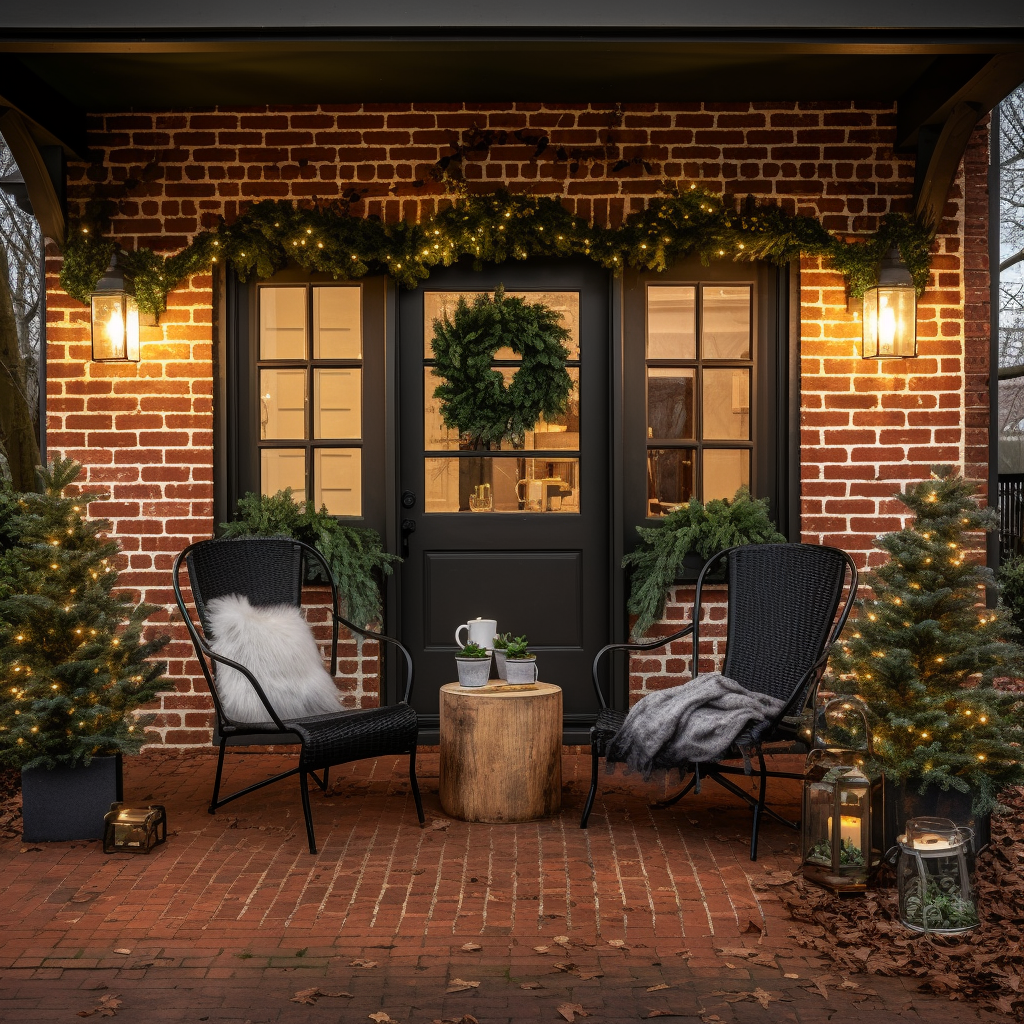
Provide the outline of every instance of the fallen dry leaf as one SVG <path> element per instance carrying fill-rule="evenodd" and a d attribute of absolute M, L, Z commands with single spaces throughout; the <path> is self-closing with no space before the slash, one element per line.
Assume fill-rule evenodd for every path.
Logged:
<path fill-rule="evenodd" d="M 763 934 L 763 927 L 751 919 L 750 919 L 747 926 L 744 930 L 744 933 L 755 933 L 759 935 Z"/>
<path fill-rule="evenodd" d="M 560 1004 L 557 1008 L 557 1012 L 570 1024 L 574 1021 L 576 1016 L 585 1017 L 590 1016 L 580 1004 L 566 1004 Z"/>
<path fill-rule="evenodd" d="M 113 949 L 113 953 L 121 955 L 129 955 L 133 952 L 131 949 L 123 948 Z"/>
<path fill-rule="evenodd" d="M 550 947 L 546 945 L 537 946 L 533 947 L 536 952 L 542 954 L 548 952 Z"/>
<path fill-rule="evenodd" d="M 472 952 L 479 951 L 483 948 L 481 945 L 473 942 L 468 942 L 463 944 L 461 948 L 463 950 Z"/>
<path fill-rule="evenodd" d="M 519 985 L 520 989 L 526 990 L 530 990 L 539 989 L 542 987 L 539 982 L 531 981 L 529 982 L 524 982 Z"/>
<path fill-rule="evenodd" d="M 442 831 L 447 830 L 451 823 L 449 820 L 445 819 L 436 818 L 431 821 L 430 830 L 437 831 Z"/>
<path fill-rule="evenodd" d="M 290 1001 L 306 1005 L 315 1005 L 318 998 L 354 998 L 353 994 L 346 991 L 325 991 L 313 986 L 313 988 L 297 991 Z"/>
<path fill-rule="evenodd" d="M 647 988 L 646 991 L 649 992 L 659 991 L 669 989 L 671 986 L 665 983 L 661 983 Z"/>
<path fill-rule="evenodd" d="M 753 998 L 764 1008 L 768 1009 L 770 1002 L 783 1000 L 784 998 L 775 993 L 770 992 L 758 987 L 752 993 Z"/>
<path fill-rule="evenodd" d="M 564 945 L 568 945 L 570 941 L 568 935 L 559 935 L 554 937 L 553 942 Z"/>
<path fill-rule="evenodd" d="M 581 968 L 575 972 L 581 980 L 590 980 L 604 977 L 604 972 L 599 970 L 583 969 Z"/>
<path fill-rule="evenodd" d="M 101 997 L 98 1005 L 90 1010 L 83 1010 L 78 1012 L 78 1016 L 83 1017 L 95 1016 L 112 1017 L 116 1015 L 116 1010 L 121 1007 L 122 1001 L 117 995 L 109 994 Z"/>
<path fill-rule="evenodd" d="M 647 1018 L 666 1017 L 679 1017 L 684 1015 L 680 1012 L 660 1009 L 653 1009 L 647 1014 Z"/>
<path fill-rule="evenodd" d="M 477 981 L 469 981 L 457 978 L 452 978 L 449 984 L 445 994 L 451 994 L 478 988 L 481 982 Z"/>
<path fill-rule="evenodd" d="M 783 978 L 792 979 L 797 979 L 800 977 L 799 974 L 793 973 L 785 973 Z"/>
<path fill-rule="evenodd" d="M 553 965 L 556 971 L 567 973 L 576 970 L 577 966 L 574 962 L 560 962 Z"/>
<path fill-rule="evenodd" d="M 625 941 L 621 939 L 609 939 L 607 941 L 610 946 L 617 947 L 621 947 L 625 946 Z"/>
<path fill-rule="evenodd" d="M 398 1022 L 393 1020 L 386 1011 L 380 1011 L 368 1015 L 368 1019 L 375 1021 L 379 1024 L 398 1024 Z"/>
<path fill-rule="evenodd" d="M 378 966 L 378 962 L 369 960 L 361 959 L 362 958 L 353 960 L 349 964 L 349 966 L 362 968 L 365 969 L 370 969 Z"/>

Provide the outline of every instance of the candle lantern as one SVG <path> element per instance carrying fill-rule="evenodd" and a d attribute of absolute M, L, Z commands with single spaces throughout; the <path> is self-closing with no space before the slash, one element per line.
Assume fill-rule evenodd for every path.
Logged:
<path fill-rule="evenodd" d="M 900 919 L 904 926 L 915 932 L 954 934 L 969 931 L 978 925 L 979 921 L 971 886 L 971 873 L 973 857 L 973 834 L 970 829 L 960 828 L 948 819 L 922 817 L 908 820 L 905 834 L 898 837 L 899 853 L 897 864 L 897 877 Z"/>
<path fill-rule="evenodd" d="M 149 853 L 152 848 L 166 841 L 167 824 L 165 808 L 161 805 L 154 805 L 144 808 L 129 808 L 116 801 L 104 818 L 105 824 L 103 846 L 104 854 L 122 851 L 138 853 Z"/>
<path fill-rule="evenodd" d="M 91 315 L 92 361 L 138 362 L 140 358 L 139 312 L 135 297 L 133 280 L 120 268 L 116 253 L 111 256 L 110 263 L 91 295 Z"/>
<path fill-rule="evenodd" d="M 815 720 L 811 750 L 807 759 L 804 779 L 802 828 L 804 877 L 837 893 L 859 892 L 866 889 L 871 862 L 871 783 L 865 772 L 865 752 L 824 745 L 817 729 L 821 721 L 857 713 L 863 722 L 865 745 L 869 749 L 867 714 L 860 701 L 850 698 L 836 698 L 826 703 Z"/>
<path fill-rule="evenodd" d="M 890 359 L 915 357 L 917 353 L 916 320 L 916 290 L 912 275 L 901 259 L 898 248 L 893 247 L 882 261 L 877 284 L 865 291 L 863 301 L 863 327 L 862 354 L 864 358 Z"/>

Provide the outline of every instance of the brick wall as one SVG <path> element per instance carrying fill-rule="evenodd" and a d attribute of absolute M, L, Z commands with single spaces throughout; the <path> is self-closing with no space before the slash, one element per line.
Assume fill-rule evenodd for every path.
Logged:
<path fill-rule="evenodd" d="M 697 181 L 728 193 L 778 200 L 791 210 L 814 214 L 839 233 L 871 232 L 888 210 L 907 210 L 914 175 L 911 163 L 891 150 L 895 119 L 892 105 L 848 103 L 805 104 L 449 105 L 403 104 L 116 114 L 91 119 L 91 141 L 99 161 L 69 168 L 71 208 L 97 197 L 115 203 L 114 230 L 121 242 L 173 253 L 197 231 L 261 198 L 339 201 L 357 215 L 417 218 L 445 200 L 439 165 L 474 188 L 495 188 L 557 196 L 578 214 L 613 224 L 657 194 L 665 181 Z M 846 309 L 842 278 L 809 259 L 802 271 L 802 488 L 805 540 L 840 543 L 866 563 L 874 534 L 898 524 L 891 492 L 938 460 L 960 463 L 981 477 L 987 464 L 987 125 L 977 131 L 936 239 L 935 272 L 920 309 L 921 358 L 911 363 L 867 363 L 858 358 L 859 326 Z M 90 363 L 87 310 L 67 297 L 56 283 L 59 255 L 48 259 L 48 445 L 84 461 L 90 482 L 110 488 L 113 500 L 97 510 L 113 519 L 124 553 L 124 584 L 164 609 L 154 620 L 169 620 L 169 567 L 178 549 L 212 532 L 212 281 L 201 274 L 173 293 L 159 327 L 143 328 L 143 360 L 135 367 Z M 185 744 L 205 740 L 210 708 L 180 624 L 171 624 L 170 670 L 178 691 L 162 698 L 157 728 L 163 742 Z M 340 683 L 354 704 L 376 700 L 376 651 L 362 664 L 352 644 Z M 631 690 L 663 685 L 683 652 L 633 666 Z M 677 591 L 665 614 L 672 621 L 688 614 L 687 593 Z M 708 609 L 713 631 L 721 605 Z M 718 649 L 709 631 L 709 657 Z"/>

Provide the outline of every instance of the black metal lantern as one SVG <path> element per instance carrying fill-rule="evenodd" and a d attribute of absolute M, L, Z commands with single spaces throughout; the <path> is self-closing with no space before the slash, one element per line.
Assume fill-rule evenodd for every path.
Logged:
<path fill-rule="evenodd" d="M 865 753 L 870 750 L 867 715 L 861 702 L 853 698 L 837 698 L 827 702 L 816 717 L 811 750 L 807 758 L 803 791 L 802 837 L 803 841 L 803 874 L 806 879 L 838 893 L 860 892 L 866 889 L 872 864 L 871 783 L 865 772 Z M 856 712 L 863 722 L 866 751 L 854 751 L 833 746 L 824 747 L 818 733 L 819 720 L 840 717 Z"/>
<path fill-rule="evenodd" d="M 880 359 L 911 358 L 917 356 L 917 295 L 912 275 L 900 257 L 898 248 L 892 247 L 881 263 L 877 284 L 866 290 L 863 300 L 863 357 Z"/>
<path fill-rule="evenodd" d="M 103 846 L 104 853 L 124 852 L 149 853 L 153 847 L 166 841 L 167 827 L 164 805 L 154 805 L 144 808 L 129 808 L 116 801 L 104 817 L 105 824 Z"/>
<path fill-rule="evenodd" d="M 957 934 L 972 930 L 979 924 L 976 902 L 971 887 L 973 830 L 960 828 L 948 819 L 923 817 L 907 820 L 906 833 L 898 838 L 897 880 L 901 923 L 911 931 L 944 934 Z"/>
<path fill-rule="evenodd" d="M 140 358 L 139 313 L 135 298 L 133 281 L 118 264 L 117 253 L 111 256 L 110 264 L 91 295 L 92 360 L 102 362 L 138 362 Z"/>

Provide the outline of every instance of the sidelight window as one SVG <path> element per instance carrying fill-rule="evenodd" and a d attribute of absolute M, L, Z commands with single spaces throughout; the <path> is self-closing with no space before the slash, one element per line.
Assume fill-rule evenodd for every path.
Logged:
<path fill-rule="evenodd" d="M 259 394 L 259 484 L 263 494 L 272 494 L 287 487 L 337 516 L 356 517 L 363 515 L 362 476 L 363 418 L 363 344 L 361 290 L 358 285 L 303 285 L 262 285 L 258 291 L 258 332 L 257 375 Z"/>
<path fill-rule="evenodd" d="M 645 358 L 646 410 L 647 516 L 663 516 L 695 497 L 702 501 L 732 497 L 740 486 L 750 485 L 752 452 L 751 404 L 754 370 L 753 290 L 750 284 L 731 283 L 647 283 L 645 298 L 646 348 Z"/>

